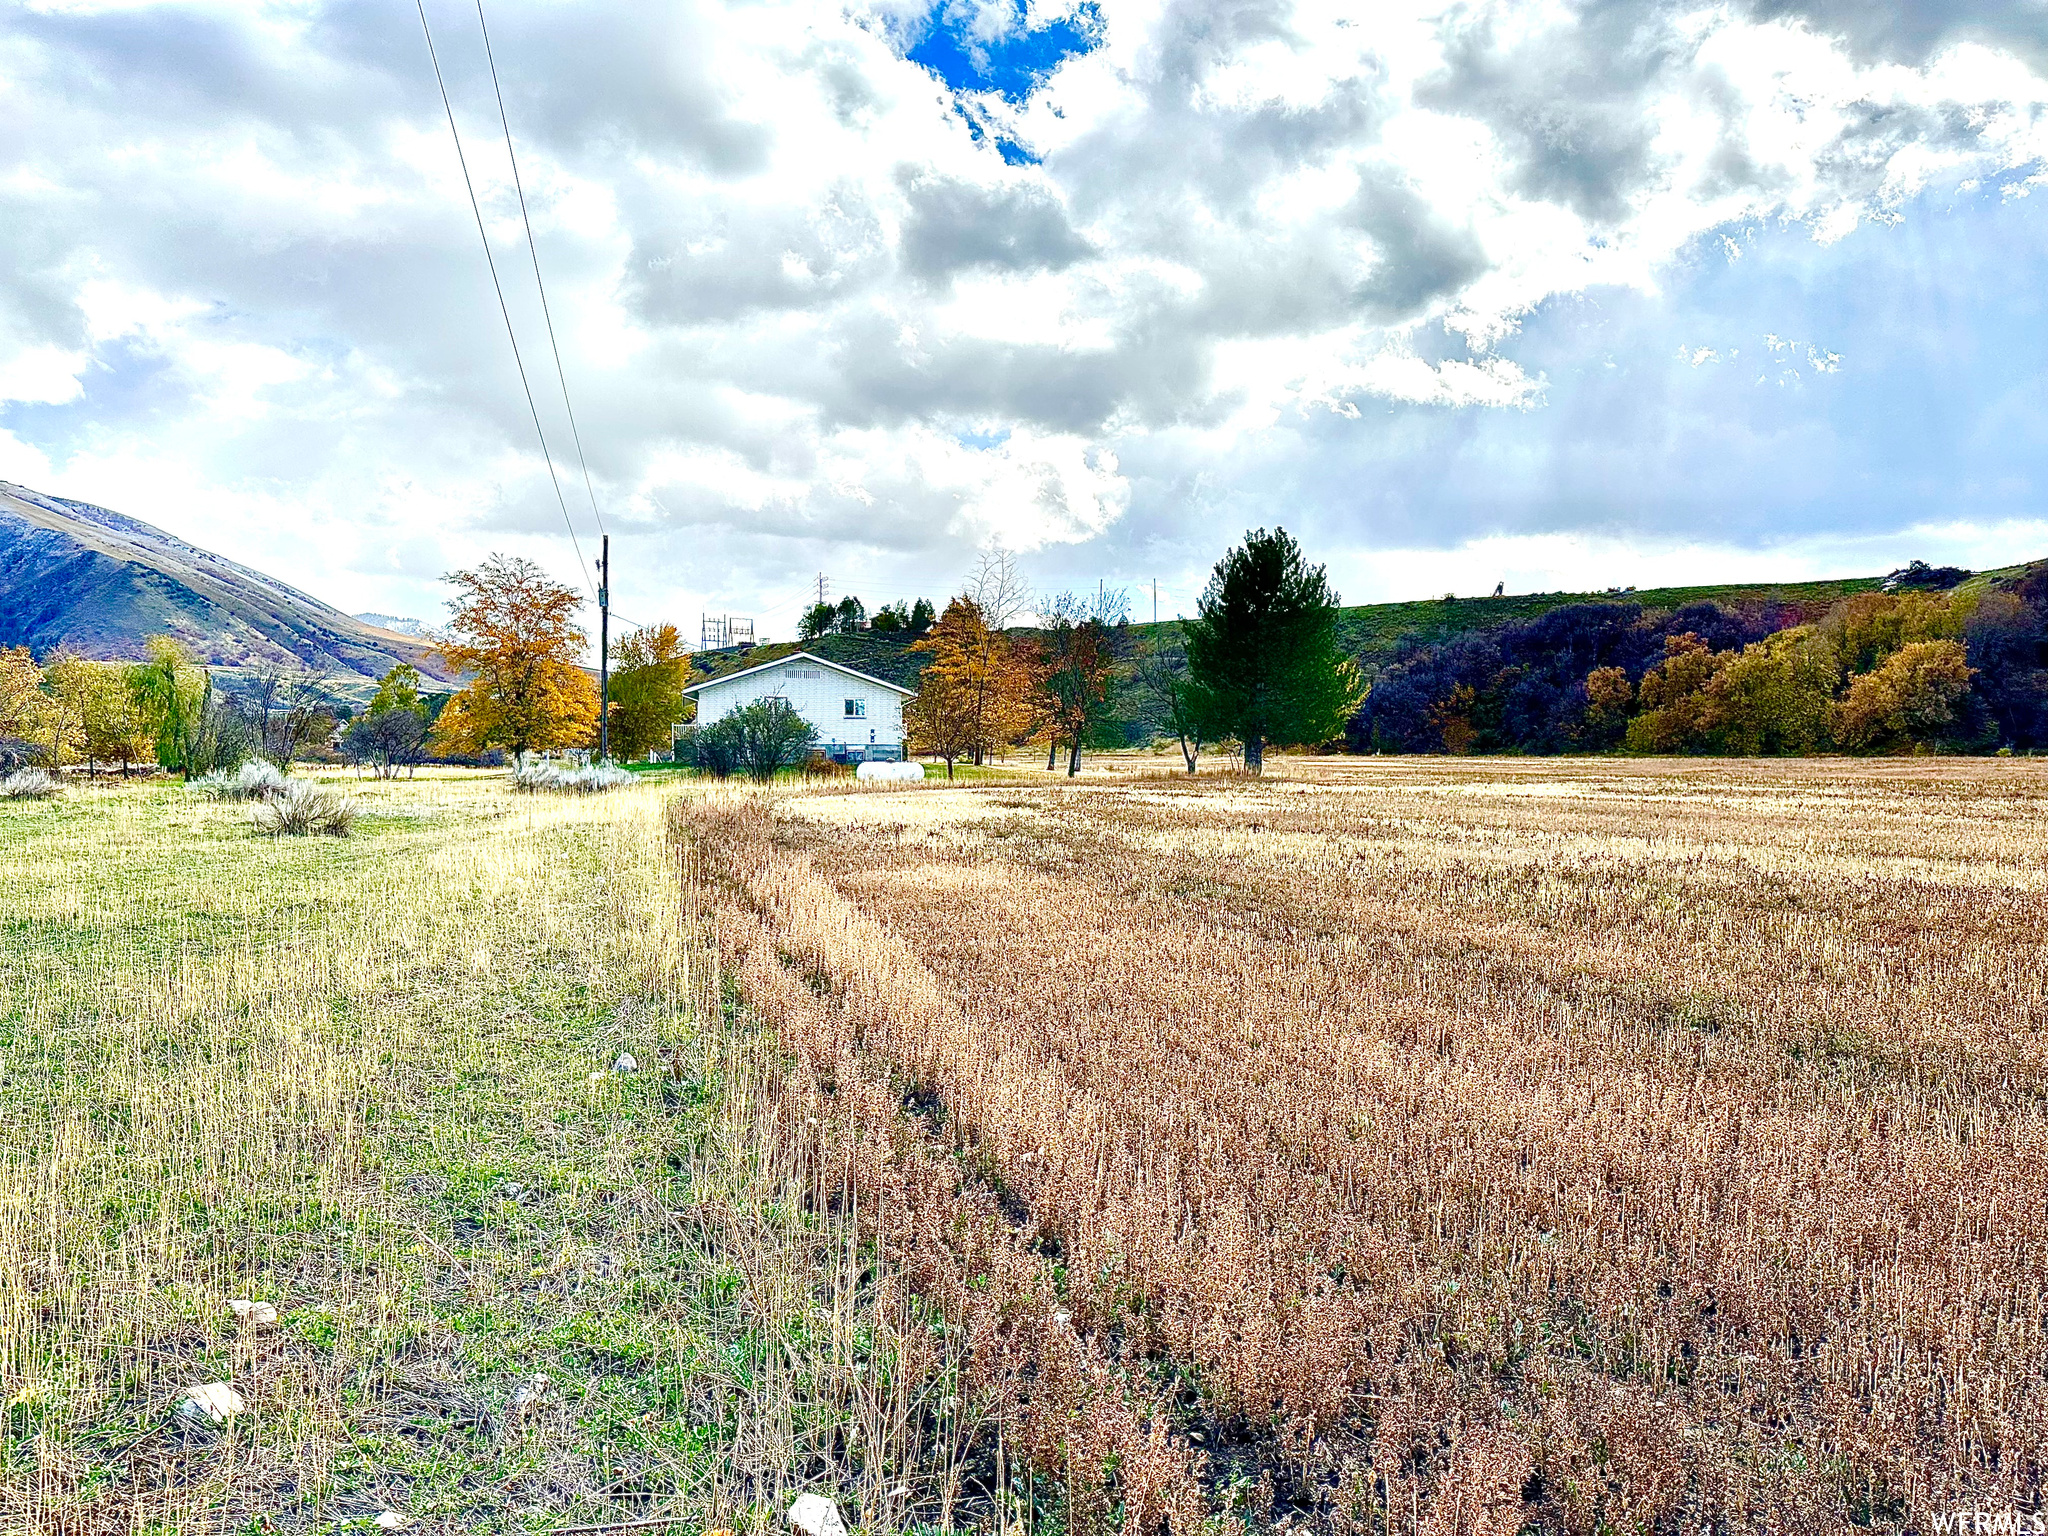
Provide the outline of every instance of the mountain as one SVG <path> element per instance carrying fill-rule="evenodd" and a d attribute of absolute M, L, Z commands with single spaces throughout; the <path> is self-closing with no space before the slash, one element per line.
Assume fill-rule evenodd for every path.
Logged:
<path fill-rule="evenodd" d="M 379 613 L 360 613 L 353 616 L 361 623 L 384 630 L 422 640 L 432 640 L 434 635 L 427 625 L 419 619 Z"/>
<path fill-rule="evenodd" d="M 27 646 L 40 657 L 61 648 L 97 659 L 139 657 L 149 635 L 172 634 L 205 663 L 234 672 L 273 666 L 307 666 L 336 675 L 374 678 L 402 660 L 439 679 L 443 672 L 419 637 L 368 624 L 284 583 L 122 514 L 0 481 L 0 647 Z"/>

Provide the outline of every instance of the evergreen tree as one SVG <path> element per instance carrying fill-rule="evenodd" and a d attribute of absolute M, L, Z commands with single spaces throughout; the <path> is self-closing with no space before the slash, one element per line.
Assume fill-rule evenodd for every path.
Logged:
<path fill-rule="evenodd" d="M 1246 768 L 1260 773 L 1266 747 L 1321 743 L 1339 734 L 1366 692 L 1356 665 L 1339 650 L 1336 635 L 1338 603 L 1322 566 L 1307 566 L 1295 541 L 1281 529 L 1252 531 L 1217 564 L 1198 605 L 1198 616 L 1183 626 L 1190 677 L 1189 702 L 1195 719 L 1208 739 L 1235 737 L 1243 743 Z"/>

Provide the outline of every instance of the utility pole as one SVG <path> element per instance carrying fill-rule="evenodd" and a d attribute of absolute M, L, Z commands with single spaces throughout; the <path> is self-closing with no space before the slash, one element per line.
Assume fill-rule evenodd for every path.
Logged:
<path fill-rule="evenodd" d="M 608 622 L 609 572 L 609 533 L 602 536 L 599 570 L 598 604 L 600 611 L 600 692 L 601 696 L 599 757 L 601 762 L 609 762 L 609 710 Z"/>
<path fill-rule="evenodd" d="M 1155 577 L 1152 583 L 1153 591 L 1154 625 L 1156 626 L 1158 622 L 1158 584 Z"/>
<path fill-rule="evenodd" d="M 820 572 L 816 579 L 816 605 L 822 605 L 826 603 L 829 586 L 828 580 L 824 573 Z"/>

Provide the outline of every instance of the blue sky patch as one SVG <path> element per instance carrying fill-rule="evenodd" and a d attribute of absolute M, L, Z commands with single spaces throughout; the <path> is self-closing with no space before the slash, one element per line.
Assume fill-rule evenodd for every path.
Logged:
<path fill-rule="evenodd" d="M 1028 15 L 1022 0 L 1009 0 L 1006 15 L 1003 4 L 975 5 L 969 0 L 948 0 L 929 13 L 923 34 L 905 51 L 908 58 L 934 74 L 955 92 L 994 92 L 1012 106 L 1021 104 L 1066 58 L 1090 52 L 1103 41 L 1104 24 L 1095 0 L 1085 0 L 1070 13 L 1034 30 L 1028 29 Z M 981 36 L 990 16 L 1000 16 L 1003 24 L 1000 36 Z"/>
<path fill-rule="evenodd" d="M 978 103 L 956 97 L 952 105 L 954 111 L 966 125 L 974 143 L 991 142 L 1006 163 L 1013 166 L 1040 164 L 1041 158 L 1002 129 Z"/>

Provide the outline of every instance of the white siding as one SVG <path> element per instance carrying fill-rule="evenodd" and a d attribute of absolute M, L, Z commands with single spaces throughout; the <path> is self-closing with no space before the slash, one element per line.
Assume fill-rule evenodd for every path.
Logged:
<path fill-rule="evenodd" d="M 734 710 L 767 697 L 782 696 L 814 727 L 821 745 L 903 745 L 902 696 L 891 689 L 802 658 L 789 658 L 747 676 L 705 683 L 698 688 L 699 724 L 708 724 Z M 847 700 L 857 701 L 864 713 L 852 718 L 845 713 Z"/>

